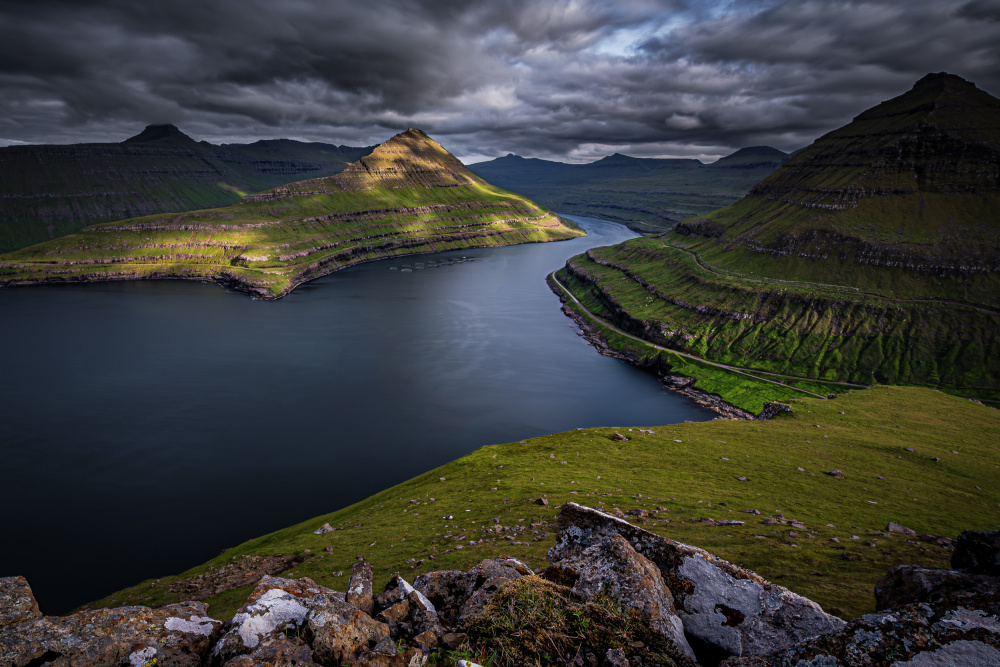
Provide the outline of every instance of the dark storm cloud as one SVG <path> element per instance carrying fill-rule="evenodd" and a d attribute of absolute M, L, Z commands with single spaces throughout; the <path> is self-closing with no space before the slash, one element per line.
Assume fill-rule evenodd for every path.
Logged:
<path fill-rule="evenodd" d="M 173 122 L 193 136 L 219 142 L 279 136 L 354 144 L 373 144 L 410 125 L 425 129 L 462 157 L 484 157 L 508 153 L 586 160 L 616 151 L 639 155 L 716 156 L 743 145 L 768 144 L 787 149 L 801 146 L 881 100 L 900 93 L 928 71 L 953 71 L 994 93 L 1000 88 L 1000 4 L 994 0 L 964 2 L 736 2 L 721 4 L 681 0 L 438 0 L 373 0 L 361 3 L 332 0 L 175 0 L 171 2 L 0 0 L 0 138 L 7 143 L 120 140 L 152 122 Z"/>

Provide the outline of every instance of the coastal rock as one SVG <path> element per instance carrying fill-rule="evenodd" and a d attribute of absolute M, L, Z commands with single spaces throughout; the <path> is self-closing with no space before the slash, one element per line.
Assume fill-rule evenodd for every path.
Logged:
<path fill-rule="evenodd" d="M 0 627 L 10 624 L 30 621 L 42 617 L 30 587 L 26 579 L 20 576 L 0 578 Z"/>
<path fill-rule="evenodd" d="M 1000 530 L 988 532 L 964 531 L 955 542 L 955 551 L 952 556 L 951 562 L 952 568 L 969 572 L 975 574 L 984 574 L 994 576 L 1000 576 Z"/>
<path fill-rule="evenodd" d="M 587 548 L 614 533 L 620 534 L 638 552 L 655 564 L 672 593 L 677 611 L 687 635 L 730 655 L 761 655 L 788 648 L 808 639 L 840 630 L 845 626 L 844 621 L 823 611 L 818 604 L 700 549 L 658 536 L 598 510 L 567 502 L 563 507 L 557 523 L 557 541 L 549 552 L 550 563 L 580 558 Z"/>
<path fill-rule="evenodd" d="M 370 563 L 363 560 L 355 563 L 352 567 L 349 579 L 348 589 L 345 600 L 370 616 L 374 611 L 373 590 L 373 569 Z"/>
<path fill-rule="evenodd" d="M 694 658 L 694 654 L 684 635 L 684 627 L 674 607 L 672 595 L 655 565 L 635 550 L 624 537 L 616 532 L 598 540 L 577 555 L 553 563 L 543 574 L 546 578 L 571 588 L 573 592 L 585 600 L 591 600 L 601 593 L 649 616 L 651 626 L 670 640 L 689 657 Z"/>
<path fill-rule="evenodd" d="M 0 665 L 14 667 L 53 665 L 79 666 L 90 665 L 147 665 L 153 663 L 160 667 L 200 667 L 206 660 L 213 640 L 217 637 L 221 622 L 207 617 L 207 605 L 197 602 L 190 602 L 168 605 L 158 609 L 143 607 L 126 607 L 85 611 L 63 617 L 37 617 L 30 609 L 38 607 L 18 596 L 16 600 L 22 620 L 0 625 Z M 9 619 L 15 614 L 5 606 L 3 613 Z"/>
<path fill-rule="evenodd" d="M 295 580 L 264 576 L 248 599 L 235 615 L 227 631 L 214 649 L 215 660 L 221 664 L 236 657 L 252 653 L 261 642 L 273 640 L 283 636 L 286 630 L 297 631 L 303 626 L 315 600 L 322 596 L 334 596 L 343 599 L 343 595 L 319 585 L 307 578 Z"/>

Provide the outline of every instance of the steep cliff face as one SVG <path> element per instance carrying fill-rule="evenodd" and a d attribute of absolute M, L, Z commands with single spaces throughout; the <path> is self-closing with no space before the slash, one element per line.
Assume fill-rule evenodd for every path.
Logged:
<path fill-rule="evenodd" d="M 148 278 L 213 279 L 262 298 L 278 298 L 303 282 L 353 264 L 391 256 L 460 248 L 572 238 L 583 233 L 563 225 L 559 218 L 526 199 L 491 186 L 465 169 L 463 165 L 423 132 L 410 129 L 389 140 L 339 174 L 325 178 L 302 181 L 243 198 L 236 206 L 177 214 L 163 214 L 92 226 L 76 234 L 0 256 L 0 285 Z"/>
<path fill-rule="evenodd" d="M 229 205 L 238 201 L 244 194 L 270 188 L 298 179 L 336 174 L 350 162 L 368 153 L 371 149 L 282 140 L 262 141 L 247 145 L 216 145 L 195 141 L 172 125 L 148 126 L 143 132 L 121 143 L 97 144 L 18 146 L 0 148 L 0 253 L 75 232 L 90 224 L 158 213 Z"/>
<path fill-rule="evenodd" d="M 706 217 L 725 228 L 725 234 L 702 250 L 728 265 L 753 263 L 756 272 L 776 277 L 793 273 L 820 280 L 823 262 L 891 268 L 939 276 L 985 274 L 1000 271 L 1000 229 L 995 212 L 1000 208 L 1000 101 L 956 75 L 928 74 L 906 93 L 867 110 L 849 124 L 818 139 L 757 185 L 739 203 Z M 808 267 L 795 260 L 798 256 L 810 259 Z"/>
<path fill-rule="evenodd" d="M 693 352 L 708 359 L 761 370 L 828 380 L 925 384 L 983 398 L 1000 398 L 1000 351 L 995 331 L 1000 330 L 1000 101 L 955 75 L 931 74 L 917 82 L 911 90 L 858 115 L 851 123 L 818 139 L 757 185 L 741 201 L 706 216 L 685 220 L 670 233 L 602 249 L 571 259 L 567 267 L 585 289 L 630 330 L 660 344 Z"/>

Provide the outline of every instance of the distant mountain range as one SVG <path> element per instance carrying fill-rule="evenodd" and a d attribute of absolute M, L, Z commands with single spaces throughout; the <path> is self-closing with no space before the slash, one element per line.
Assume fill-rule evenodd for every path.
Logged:
<path fill-rule="evenodd" d="M 342 170 L 346 165 L 371 152 L 372 147 L 352 147 L 278 139 L 244 144 L 215 145 L 194 140 L 172 125 L 149 125 L 139 134 L 120 143 L 15 146 L 0 148 L 0 253 L 72 233 L 90 224 L 158 213 L 224 206 L 239 201 L 242 196 L 298 180 L 332 175 Z"/>
<path fill-rule="evenodd" d="M 155 215 L 90 226 L 76 233 L 0 256 L 0 285 L 166 278 L 213 280 L 263 299 L 280 298 L 303 282 L 361 262 L 389 257 L 464 248 L 559 240 L 584 235 L 582 230 L 565 225 L 560 218 L 523 197 L 494 187 L 466 169 L 463 164 L 420 130 L 411 129 L 393 137 L 331 177 L 304 180 L 244 197 L 236 204 L 221 208 Z M 174 129 L 147 129 L 154 142 L 176 142 Z"/>
<path fill-rule="evenodd" d="M 681 222 L 669 233 L 592 251 L 570 260 L 566 277 L 581 291 L 601 300 L 614 320 L 653 342 L 727 364 L 821 380 L 929 385 L 961 395 L 995 400 L 1000 396 L 1000 101 L 960 77 L 943 73 L 924 76 L 911 90 L 861 113 L 851 123 L 816 140 L 729 207 Z"/>
<path fill-rule="evenodd" d="M 791 156 L 769 146 L 744 148 L 711 164 L 706 164 L 694 159 L 656 159 L 631 157 L 617 153 L 588 164 L 572 164 L 522 157 L 513 154 L 469 166 L 470 170 L 500 187 L 522 193 L 550 208 L 561 212 L 602 218 L 620 222 L 639 232 L 665 231 L 682 219 L 714 210 L 735 202 L 760 180 L 773 172 Z"/>

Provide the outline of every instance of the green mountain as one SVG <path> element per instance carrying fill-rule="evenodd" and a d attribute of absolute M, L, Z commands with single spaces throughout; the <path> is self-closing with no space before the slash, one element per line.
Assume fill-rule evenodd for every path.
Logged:
<path fill-rule="evenodd" d="M 527 159 L 512 154 L 486 162 L 470 165 L 469 170 L 509 190 L 523 193 L 553 210 L 618 221 L 641 233 L 669 230 L 680 219 L 708 212 L 735 201 L 749 190 L 751 186 L 777 169 L 790 156 L 769 146 L 742 149 L 709 165 L 693 159 L 658 159 L 636 158 L 616 153 L 589 164 L 571 164 L 535 159 Z"/>
<path fill-rule="evenodd" d="M 297 180 L 333 175 L 372 149 L 282 140 L 265 140 L 246 145 L 230 144 L 219 146 L 193 140 L 172 125 L 153 125 L 121 143 L 60 145 L 34 145 L 0 148 L 0 253 L 75 232 L 90 224 L 171 211 L 182 211 L 234 204 L 245 194 L 265 190 Z"/>
<path fill-rule="evenodd" d="M 593 312 L 648 341 L 719 363 L 816 380 L 927 385 L 968 396 L 1000 399 L 1000 149 L 1000 101 L 953 74 L 931 74 L 917 82 L 911 90 L 858 115 L 851 123 L 816 140 L 731 206 L 681 222 L 671 233 L 595 250 L 571 260 L 562 275 L 580 297 L 586 296 Z"/>
<path fill-rule="evenodd" d="M 557 240 L 583 235 L 582 230 L 568 227 L 557 217 L 524 197 L 501 190 L 469 172 L 465 166 L 423 132 L 412 129 L 395 136 L 335 176 L 301 181 L 244 197 L 237 204 L 223 208 L 155 215 L 90 226 L 77 233 L 0 256 L 0 285 L 158 278 L 212 279 L 265 299 L 279 298 L 303 282 L 361 262 L 394 256 L 462 248 Z M 160 140 L 175 141 L 169 135 Z"/>

